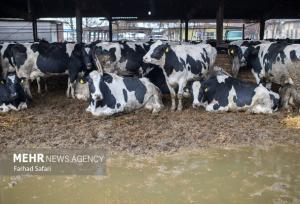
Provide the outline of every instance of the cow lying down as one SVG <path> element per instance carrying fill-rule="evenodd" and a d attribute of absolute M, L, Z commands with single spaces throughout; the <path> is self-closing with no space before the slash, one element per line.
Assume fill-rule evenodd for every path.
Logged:
<path fill-rule="evenodd" d="M 0 112 L 7 112 L 11 110 L 20 111 L 18 110 L 26 109 L 27 107 L 27 98 L 22 86 L 20 85 L 21 80 L 17 77 L 15 73 L 9 73 L 6 78 L 6 80 L 1 80 L 0 78 Z"/>
<path fill-rule="evenodd" d="M 142 78 L 122 77 L 115 74 L 109 73 L 101 73 L 97 71 L 93 71 L 85 78 L 89 85 L 91 101 L 89 106 L 86 111 L 91 113 L 96 116 L 104 116 L 111 115 L 122 112 L 128 112 L 144 107 L 147 109 L 152 110 L 153 113 L 157 113 L 162 109 L 163 105 L 161 99 L 161 95 L 159 89 L 154 85 L 146 78 Z"/>
<path fill-rule="evenodd" d="M 208 111 L 212 112 L 223 111 L 246 111 L 252 113 L 272 113 L 278 109 L 279 103 L 279 95 L 276 93 L 269 90 L 260 84 L 258 85 L 242 81 L 238 79 L 222 74 L 211 77 L 207 80 L 201 82 L 199 81 L 195 81 L 191 83 L 191 92 L 193 96 L 193 107 L 202 106 Z"/>

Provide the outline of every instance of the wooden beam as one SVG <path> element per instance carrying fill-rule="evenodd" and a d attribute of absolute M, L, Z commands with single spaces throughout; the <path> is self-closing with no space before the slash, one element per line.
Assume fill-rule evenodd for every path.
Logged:
<path fill-rule="evenodd" d="M 186 19 L 185 20 L 185 42 L 188 42 L 188 21 L 190 20 Z"/>
<path fill-rule="evenodd" d="M 217 5 L 216 23 L 216 30 L 217 46 L 221 44 L 223 40 L 223 28 L 224 12 L 224 0 L 218 0 Z"/>
<path fill-rule="evenodd" d="M 78 0 L 76 3 L 75 13 L 76 17 L 76 37 L 77 43 L 81 43 L 82 41 L 82 18 L 81 11 Z"/>
<path fill-rule="evenodd" d="M 263 40 L 264 38 L 265 24 L 265 19 L 261 18 L 260 21 L 260 40 Z"/>
<path fill-rule="evenodd" d="M 113 39 L 112 38 L 113 33 L 112 32 L 112 18 L 109 18 L 109 40 L 111 43 Z"/>

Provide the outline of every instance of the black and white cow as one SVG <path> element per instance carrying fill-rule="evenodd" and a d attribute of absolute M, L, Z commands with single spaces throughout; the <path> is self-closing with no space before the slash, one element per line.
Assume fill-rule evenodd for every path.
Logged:
<path fill-rule="evenodd" d="M 159 112 L 163 106 L 161 99 L 160 92 L 158 88 L 154 85 L 146 78 L 128 77 L 122 77 L 112 73 L 103 73 L 96 71 L 92 71 L 86 79 L 89 85 L 91 101 L 87 111 L 91 113 L 96 116 L 104 116 L 111 115 L 122 112 L 129 112 L 143 107 L 155 113 Z"/>
<path fill-rule="evenodd" d="M 193 96 L 193 107 L 203 106 L 208 112 L 229 111 L 246 111 L 252 113 L 272 113 L 277 110 L 280 103 L 279 95 L 269 90 L 260 84 L 258 85 L 246 82 L 240 80 L 227 75 L 221 74 L 212 77 L 207 80 L 201 81 L 194 81 L 191 85 L 191 92 Z"/>
<path fill-rule="evenodd" d="M 248 47 L 245 51 L 244 55 L 247 62 L 251 68 L 251 70 L 255 78 L 257 83 L 261 83 L 264 80 L 282 85 L 287 84 L 293 84 L 293 81 L 289 72 L 290 68 L 298 67 L 300 69 L 300 44 L 292 44 L 277 42 L 272 42 L 274 43 L 269 43 L 252 46 Z"/>
<path fill-rule="evenodd" d="M 216 58 L 217 52 L 215 48 L 208 44 L 186 45 L 171 45 L 166 42 L 158 41 L 151 45 L 149 52 L 145 55 L 143 59 L 145 63 L 149 63 L 154 64 L 158 66 L 162 69 L 165 76 L 167 85 L 170 91 L 172 100 L 172 105 L 171 110 L 175 110 L 176 106 L 175 97 L 176 97 L 175 88 L 178 87 L 177 98 L 178 96 L 178 105 L 177 110 L 180 111 L 182 110 L 182 97 L 184 92 L 184 88 L 188 81 L 205 76 L 209 70 L 214 64 Z"/>
<path fill-rule="evenodd" d="M 13 47 L 15 43 L 10 43 L 6 42 L 2 44 L 0 44 L 0 64 L 1 68 L 0 75 L 1 76 L 4 78 L 6 78 L 7 73 L 15 71 L 15 70 L 11 65 L 10 67 L 9 61 L 9 57 L 11 52 L 11 48 Z"/>
<path fill-rule="evenodd" d="M 84 44 L 66 43 L 56 43 L 38 42 L 30 43 L 16 44 L 11 47 L 11 51 L 8 58 L 10 63 L 15 69 L 17 73 L 18 77 L 26 79 L 25 88 L 26 93 L 31 97 L 30 86 L 30 80 L 37 80 L 38 84 L 38 92 L 41 93 L 40 78 L 44 78 L 53 75 L 69 74 L 69 80 L 67 92 L 67 96 L 69 96 L 71 91 L 72 98 L 74 95 L 74 83 L 76 79 L 79 72 L 85 71 L 91 69 L 92 65 L 92 57 L 90 52 L 90 48 Z"/>
<path fill-rule="evenodd" d="M 147 78 L 153 83 L 160 89 L 162 93 L 169 93 L 166 83 L 165 77 L 160 68 L 155 65 L 149 64 L 143 62 L 143 57 L 149 50 L 150 46 L 154 41 L 144 42 L 131 42 L 121 41 L 119 42 L 105 42 L 97 43 L 93 48 L 93 53 L 96 64 L 99 70 L 102 70 L 109 73 L 115 73 L 122 76 L 142 76 Z"/>
<path fill-rule="evenodd" d="M 0 112 L 7 112 L 11 110 L 16 110 L 16 111 L 20 110 L 28 108 L 27 107 L 27 97 L 25 93 L 21 84 L 21 80 L 17 77 L 15 73 L 8 73 L 6 79 L 7 80 L 0 79 Z"/>
<path fill-rule="evenodd" d="M 96 44 L 94 48 L 94 55 L 97 59 L 96 62 L 97 68 L 109 73 L 115 73 L 119 75 L 138 75 L 141 71 L 146 65 L 143 61 L 143 57 L 149 49 L 151 42 L 101 42 Z"/>
<path fill-rule="evenodd" d="M 242 67 L 246 67 L 247 65 L 244 55 L 245 51 L 248 47 L 258 45 L 264 43 L 270 43 L 269 41 L 263 40 L 258 41 L 248 40 L 237 40 L 239 41 L 234 41 L 229 44 L 228 49 L 228 56 L 232 65 L 232 73 L 234 77 L 237 77 L 238 75 L 239 69 Z"/>

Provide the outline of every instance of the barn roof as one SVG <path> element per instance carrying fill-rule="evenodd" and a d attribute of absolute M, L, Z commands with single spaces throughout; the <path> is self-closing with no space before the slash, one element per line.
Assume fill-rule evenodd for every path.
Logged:
<path fill-rule="evenodd" d="M 215 19 L 216 17 L 217 0 L 125 0 L 77 0 L 83 17 L 136 17 L 141 20 L 172 19 Z M 246 1 L 238 0 L 225 0 L 224 15 L 224 19 L 254 19 L 289 18 L 300 18 L 300 4 L 299 0 L 250 0 Z M 35 18 L 48 17 L 68 17 L 75 16 L 75 10 L 76 0 L 30 0 L 32 13 Z M 28 18 L 28 1 L 12 0 L 3 0 L 0 6 L 0 18 Z M 151 16 L 148 15 L 148 11 L 151 11 Z"/>

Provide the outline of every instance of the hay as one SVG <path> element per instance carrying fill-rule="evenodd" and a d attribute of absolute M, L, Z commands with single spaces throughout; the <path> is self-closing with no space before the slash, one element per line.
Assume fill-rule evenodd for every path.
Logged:
<path fill-rule="evenodd" d="M 0 130 L 2 131 L 6 129 L 12 129 L 17 124 L 21 122 L 24 122 L 24 119 L 17 117 L 13 115 L 0 115 Z"/>
<path fill-rule="evenodd" d="M 290 116 L 286 117 L 286 118 L 282 120 L 282 123 L 289 128 L 291 128 L 300 129 L 300 116 L 291 117 L 293 116 Z"/>

